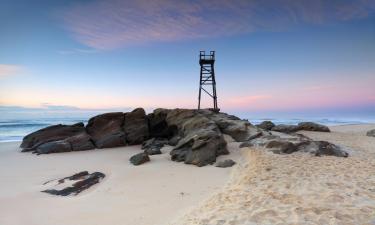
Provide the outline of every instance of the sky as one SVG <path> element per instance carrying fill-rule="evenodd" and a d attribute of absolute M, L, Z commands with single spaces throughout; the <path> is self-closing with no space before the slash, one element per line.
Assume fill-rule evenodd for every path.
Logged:
<path fill-rule="evenodd" d="M 112 110 L 139 107 L 150 109 L 159 107 L 178 108 L 197 108 L 199 73 L 198 55 L 200 50 L 216 50 L 215 67 L 219 107 L 222 111 L 243 114 L 272 115 L 345 115 L 364 116 L 375 115 L 375 0 L 369 0 L 222 0 L 153 0 L 107 0 L 41 1 L 0 0 L 0 109 L 51 109 L 55 110 L 88 109 Z M 204 96 L 203 107 L 212 107 L 212 103 L 208 96 Z"/>

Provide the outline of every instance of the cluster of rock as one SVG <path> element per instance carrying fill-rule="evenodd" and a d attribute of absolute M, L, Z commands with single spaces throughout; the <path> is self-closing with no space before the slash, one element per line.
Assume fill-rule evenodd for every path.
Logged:
<path fill-rule="evenodd" d="M 269 131 L 274 131 L 286 133 L 291 133 L 296 132 L 302 130 L 311 131 L 326 132 L 330 132 L 329 128 L 326 126 L 319 124 L 311 122 L 302 122 L 297 125 L 283 125 L 285 124 L 276 125 L 270 121 L 264 121 L 258 125 L 256 126 L 264 130 Z"/>
<path fill-rule="evenodd" d="M 81 192 L 100 182 L 105 176 L 103 173 L 99 172 L 88 173 L 87 171 L 82 171 L 71 176 L 60 179 L 57 180 L 57 184 L 54 184 L 54 189 L 48 189 L 43 191 L 41 191 L 49 194 L 62 196 L 77 195 Z M 62 186 L 66 186 L 67 185 L 63 185 L 69 181 L 73 181 L 74 182 L 70 185 L 66 187 L 60 189 L 56 189 L 56 187 Z M 43 184 L 45 185 L 52 182 L 53 181 L 49 181 L 45 183 Z"/>
<path fill-rule="evenodd" d="M 27 135 L 23 140 L 21 147 L 24 151 L 31 151 L 38 154 L 43 154 L 59 152 L 88 150 L 96 148 L 105 148 L 141 144 L 145 151 L 129 160 L 136 165 L 149 161 L 149 155 L 161 154 L 160 149 L 166 144 L 174 146 L 170 154 L 172 160 L 200 166 L 214 163 L 219 155 L 229 154 L 224 135 L 228 135 L 237 142 L 244 142 L 241 146 L 261 146 L 275 150 L 280 147 L 280 153 L 291 153 L 297 151 L 315 152 L 316 155 L 328 155 L 345 156 L 344 152 L 337 146 L 320 142 L 315 142 L 293 132 L 300 130 L 320 131 L 329 132 L 328 127 L 313 123 L 301 123 L 295 126 L 287 125 L 274 125 L 271 121 L 264 122 L 258 126 L 254 126 L 246 120 L 224 113 L 219 113 L 208 110 L 178 109 L 157 109 L 147 115 L 141 107 L 127 113 L 118 112 L 102 114 L 91 118 L 86 126 L 82 123 L 71 125 L 57 125 L 48 127 Z"/>
<path fill-rule="evenodd" d="M 269 131 L 268 133 L 260 137 L 255 139 L 249 140 L 240 144 L 240 147 L 262 147 L 273 152 L 277 154 L 290 154 L 296 152 L 306 152 L 318 156 L 327 155 L 341 157 L 348 157 L 348 153 L 340 148 L 340 147 L 331 143 L 324 141 L 315 141 L 301 134 L 297 134 L 283 133 L 275 131 Z"/>

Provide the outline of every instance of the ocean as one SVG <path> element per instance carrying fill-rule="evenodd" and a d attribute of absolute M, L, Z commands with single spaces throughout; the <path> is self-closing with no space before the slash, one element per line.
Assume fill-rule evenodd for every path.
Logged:
<path fill-rule="evenodd" d="M 34 115 L 33 117 L 9 118 L 0 117 L 0 142 L 21 141 L 24 136 L 30 133 L 51 125 L 60 124 L 65 124 L 70 125 L 75 123 L 82 122 L 86 124 L 90 117 L 81 115 L 79 116 L 69 115 L 63 116 L 63 118 L 61 114 L 55 117 L 48 115 L 48 117 L 39 117 Z M 309 121 L 318 123 L 323 124 L 328 126 L 339 125 L 360 124 L 371 123 L 375 123 L 375 119 L 364 119 L 342 118 L 340 119 L 324 118 L 268 118 L 247 118 L 253 124 L 258 124 L 265 120 L 269 120 L 277 124 L 297 124 L 303 121 Z"/>

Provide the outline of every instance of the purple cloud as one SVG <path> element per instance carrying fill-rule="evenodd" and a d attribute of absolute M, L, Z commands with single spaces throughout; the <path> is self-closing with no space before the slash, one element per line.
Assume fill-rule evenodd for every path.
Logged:
<path fill-rule="evenodd" d="M 82 3 L 74 5 L 62 13 L 63 20 L 68 30 L 72 32 L 73 36 L 78 42 L 95 49 L 111 49 L 153 42 L 172 41 L 234 35 L 248 33 L 260 30 L 279 30 L 296 24 L 307 23 L 320 24 L 366 17 L 375 10 L 375 1 L 369 0 L 287 0 L 209 0 L 202 1 L 196 0 L 189 1 L 185 0 L 155 0 L 151 1 L 145 0 L 107 0 Z"/>

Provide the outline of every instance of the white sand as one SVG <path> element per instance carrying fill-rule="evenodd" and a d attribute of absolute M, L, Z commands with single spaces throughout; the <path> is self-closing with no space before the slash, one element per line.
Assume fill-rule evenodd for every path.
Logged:
<path fill-rule="evenodd" d="M 375 128 L 375 125 L 355 125 L 332 127 L 333 133 L 307 132 L 300 132 L 316 140 L 326 140 L 352 149 L 350 158 L 324 157 L 315 157 L 300 153 L 288 155 L 277 155 L 261 150 L 248 149 L 245 163 L 234 168 L 232 176 L 225 188 L 205 201 L 175 222 L 176 225 L 191 225 L 195 224 L 206 225 L 226 225 L 277 224 L 319 224 L 326 225 L 341 224 L 350 224 L 354 225 L 375 224 L 375 137 L 365 137 L 365 131 Z"/>
<path fill-rule="evenodd" d="M 0 143 L 0 225 L 124 225 L 151 225 L 165 224 L 170 220 L 180 215 L 192 206 L 197 204 L 222 187 L 229 178 L 230 168 L 217 168 L 213 166 L 208 166 L 201 168 L 171 161 L 168 152 L 160 155 L 151 156 L 151 162 L 138 166 L 131 165 L 128 160 L 130 156 L 141 151 L 139 146 L 117 148 L 80 152 L 72 152 L 37 156 L 30 153 L 20 153 L 18 147 L 19 143 Z M 54 196 L 39 192 L 51 186 L 42 184 L 51 179 L 62 178 L 84 170 L 91 172 L 97 171 L 105 173 L 106 177 L 101 183 L 96 185 L 76 196 L 66 197 Z M 221 158 L 238 158 L 239 154 L 235 153 Z"/>
<path fill-rule="evenodd" d="M 352 149 L 350 158 L 324 157 L 316 157 L 299 153 L 288 155 L 278 155 L 259 150 L 245 148 L 240 151 L 237 143 L 230 143 L 231 155 L 219 158 L 232 158 L 240 163 L 232 168 L 223 169 L 210 166 L 200 168 L 180 163 L 171 162 L 167 153 L 152 157 L 151 162 L 136 167 L 127 162 L 130 156 L 140 151 L 138 146 L 132 147 L 36 156 L 28 153 L 18 153 L 17 143 L 0 143 L 0 225 L 89 225 L 156 225 L 160 224 L 191 225 L 197 224 L 204 225 L 298 224 L 351 224 L 356 225 L 375 224 L 375 138 L 364 136 L 367 130 L 374 129 L 375 125 L 351 125 L 332 127 L 333 133 L 307 132 L 302 133 L 316 140 L 326 140 Z M 42 185 L 46 181 L 67 176 L 83 170 L 103 172 L 108 176 L 99 184 L 75 197 L 58 197 L 39 192 L 47 187 Z"/>

